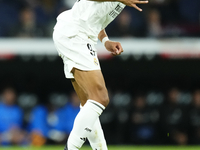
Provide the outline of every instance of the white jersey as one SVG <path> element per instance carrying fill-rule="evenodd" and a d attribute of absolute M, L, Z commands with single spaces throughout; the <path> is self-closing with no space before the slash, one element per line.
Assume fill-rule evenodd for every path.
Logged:
<path fill-rule="evenodd" d="M 54 29 L 67 36 L 68 37 L 74 36 L 79 34 L 80 32 L 86 34 L 92 41 L 97 42 L 98 38 L 97 38 L 100 31 L 102 30 L 118 16 L 124 8 L 126 6 L 122 3 L 118 2 L 98 2 L 86 0 L 78 0 L 71 9 L 64 12 L 60 14 L 57 18 L 57 23 Z"/>

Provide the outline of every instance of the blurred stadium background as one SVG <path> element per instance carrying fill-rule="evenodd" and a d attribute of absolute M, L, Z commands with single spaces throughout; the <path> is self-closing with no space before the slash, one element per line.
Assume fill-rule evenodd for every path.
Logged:
<path fill-rule="evenodd" d="M 199 145 L 200 141 L 200 34 L 200 0 L 149 0 L 149 4 L 145 6 L 141 6 L 144 12 L 139 12 L 132 8 L 127 7 L 122 13 L 113 23 L 108 26 L 107 31 L 110 38 L 121 42 L 125 51 L 121 56 L 113 57 L 105 50 L 100 42 L 97 46 L 102 69 L 110 95 L 110 104 L 101 117 L 102 126 L 105 132 L 106 139 L 109 145 Z M 61 12 L 70 8 L 76 0 L 0 0 L 0 88 L 1 92 L 0 97 L 0 147 L 10 145 L 23 146 L 64 145 L 72 126 L 74 118 L 79 110 L 79 102 L 77 97 L 72 88 L 70 81 L 64 77 L 62 60 L 58 57 L 51 37 L 56 16 Z"/>

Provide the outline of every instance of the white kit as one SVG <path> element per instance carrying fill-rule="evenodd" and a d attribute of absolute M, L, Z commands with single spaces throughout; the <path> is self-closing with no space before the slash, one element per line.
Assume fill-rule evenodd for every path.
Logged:
<path fill-rule="evenodd" d="M 101 30 L 105 29 L 107 25 L 113 21 L 121 12 L 124 9 L 125 5 L 119 2 L 97 2 L 86 0 L 78 0 L 71 9 L 63 12 L 57 18 L 57 22 L 54 28 L 53 38 L 57 50 L 59 54 L 63 59 L 64 64 L 65 68 L 65 74 L 67 78 L 73 78 L 73 74 L 71 72 L 72 68 L 74 67 L 78 69 L 87 71 L 92 70 L 100 70 L 100 67 L 95 46 L 98 39 L 98 35 Z"/>

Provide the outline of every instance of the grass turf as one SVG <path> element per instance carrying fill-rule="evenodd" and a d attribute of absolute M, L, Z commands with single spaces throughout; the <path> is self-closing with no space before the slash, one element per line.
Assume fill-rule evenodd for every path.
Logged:
<path fill-rule="evenodd" d="M 120 146 L 116 145 L 118 146 L 109 146 L 108 149 L 111 150 L 200 150 L 200 146 Z M 63 147 L 65 146 L 52 146 L 36 147 L 1 147 L 0 145 L 0 150 L 63 150 Z M 92 150 L 89 146 L 85 146 L 80 149 L 81 150 Z"/>

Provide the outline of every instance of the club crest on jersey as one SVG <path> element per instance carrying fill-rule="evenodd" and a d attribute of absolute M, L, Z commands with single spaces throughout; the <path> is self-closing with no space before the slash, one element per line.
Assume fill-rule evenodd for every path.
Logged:
<path fill-rule="evenodd" d="M 97 60 L 98 59 L 94 58 L 94 64 L 98 66 L 99 65 Z"/>

